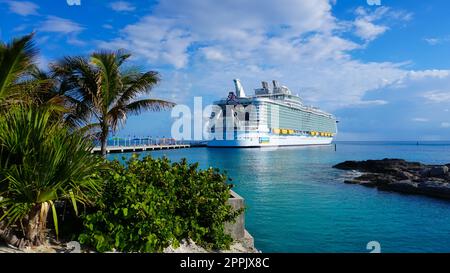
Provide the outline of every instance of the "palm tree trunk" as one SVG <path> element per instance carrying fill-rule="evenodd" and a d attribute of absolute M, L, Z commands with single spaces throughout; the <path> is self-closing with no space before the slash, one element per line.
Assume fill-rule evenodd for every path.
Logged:
<path fill-rule="evenodd" d="M 106 147 L 107 149 L 107 142 L 108 132 L 108 128 L 103 128 L 101 134 L 100 138 L 101 142 L 101 155 L 104 157 L 106 157 L 107 152 Z"/>
<path fill-rule="evenodd" d="M 44 232 L 43 228 L 45 228 L 47 219 L 48 209 L 42 210 L 42 204 L 38 204 L 33 208 L 29 214 L 27 226 L 26 227 L 25 238 L 34 245 L 41 245 L 44 241 Z"/>
<path fill-rule="evenodd" d="M 8 228 L 6 224 L 0 222 L 0 238 L 4 240 L 8 244 L 19 248 L 23 248 L 26 246 L 38 246 L 42 244 L 45 240 L 45 229 L 48 212 L 48 208 L 42 209 L 42 204 L 37 204 L 31 211 L 28 216 L 25 231 L 25 238 L 20 239 L 13 233 L 12 229 Z"/>
<path fill-rule="evenodd" d="M 40 226 L 39 222 L 40 210 L 39 206 L 35 206 L 31 211 L 29 214 L 28 218 L 28 222 L 26 226 L 26 230 L 25 235 L 26 239 L 30 241 L 33 244 L 39 244 L 39 226 Z"/>
<path fill-rule="evenodd" d="M 28 245 L 30 245 L 30 244 L 27 240 L 23 239 L 19 239 L 13 232 L 5 223 L 0 222 L 0 239 L 2 239 L 6 244 L 19 248 L 23 248 Z"/>

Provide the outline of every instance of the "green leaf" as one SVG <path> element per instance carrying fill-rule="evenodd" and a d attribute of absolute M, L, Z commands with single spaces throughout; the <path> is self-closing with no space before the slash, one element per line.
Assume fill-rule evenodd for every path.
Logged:
<path fill-rule="evenodd" d="M 51 205 L 53 218 L 55 231 L 57 239 L 58 241 L 59 231 L 58 222 L 56 209 L 54 204 L 52 200 L 48 201 L 50 204 Z"/>
<path fill-rule="evenodd" d="M 69 193 L 73 207 L 76 214 L 78 216 L 77 202 L 76 202 L 74 194 L 72 190 L 70 190 Z"/>
<path fill-rule="evenodd" d="M 50 200 L 53 200 L 57 198 L 57 194 L 55 189 L 48 189 L 39 193 L 39 194 L 36 201 L 38 203 L 42 203 L 46 202 Z"/>

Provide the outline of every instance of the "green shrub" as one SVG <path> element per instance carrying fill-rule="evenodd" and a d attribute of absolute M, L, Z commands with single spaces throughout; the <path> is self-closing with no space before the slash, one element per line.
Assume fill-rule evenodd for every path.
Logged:
<path fill-rule="evenodd" d="M 101 187 L 97 172 L 104 160 L 91 153 L 92 143 L 77 132 L 72 132 L 53 119 L 53 112 L 43 107 L 37 108 L 18 105 L 10 108 L 8 112 L 0 115 L 0 197 L 0 224 L 4 220 L 10 230 L 17 226 L 20 232 L 18 236 L 26 241 L 25 244 L 34 245 L 40 245 L 46 241 L 46 226 L 48 213 L 51 212 L 55 232 L 58 236 L 58 205 L 65 203 L 72 203 L 74 212 L 77 213 L 79 204 L 90 205 Z M 20 242 L 7 242 L 14 244 L 18 243 L 20 247 L 25 246 Z"/>
<path fill-rule="evenodd" d="M 109 170 L 101 174 L 105 181 L 103 193 L 97 201 L 97 211 L 84 215 L 85 232 L 79 237 L 81 243 L 93 246 L 99 251 L 108 251 L 114 249 L 127 252 L 148 252 L 161 251 L 166 247 L 172 244 L 176 246 L 181 239 L 189 238 L 208 249 L 219 249 L 228 248 L 232 240 L 230 236 L 224 233 L 224 222 L 233 221 L 241 211 L 235 211 L 226 203 L 230 195 L 229 191 L 231 186 L 226 184 L 227 177 L 216 169 L 198 170 L 198 164 L 188 164 L 184 158 L 181 162 L 172 163 L 166 158 L 154 159 L 149 156 L 140 160 L 134 155 L 124 166 L 116 160 L 109 163 Z"/>

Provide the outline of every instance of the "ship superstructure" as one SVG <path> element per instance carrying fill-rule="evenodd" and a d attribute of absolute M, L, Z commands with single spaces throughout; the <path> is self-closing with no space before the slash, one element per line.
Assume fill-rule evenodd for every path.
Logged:
<path fill-rule="evenodd" d="M 274 146 L 315 145 L 321 145 L 330 144 L 337 132 L 337 121 L 334 116 L 316 107 L 304 105 L 300 97 L 293 94 L 288 87 L 280 85 L 276 80 L 272 81 L 273 85 L 271 89 L 268 83 L 263 80 L 261 88 L 255 89 L 254 96 L 247 96 L 239 79 L 234 79 L 235 92 L 229 92 L 228 97 L 213 103 L 221 110 L 212 115 L 214 122 L 210 127 L 211 140 L 206 144 L 211 147 L 251 147 Z"/>

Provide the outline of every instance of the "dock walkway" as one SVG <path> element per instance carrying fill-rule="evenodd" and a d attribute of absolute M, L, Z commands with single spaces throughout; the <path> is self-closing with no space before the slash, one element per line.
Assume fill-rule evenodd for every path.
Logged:
<path fill-rule="evenodd" d="M 156 150 L 177 149 L 186 148 L 190 148 L 191 145 L 187 144 L 173 144 L 169 145 L 144 145 L 122 146 L 110 146 L 106 147 L 107 153 L 117 153 L 132 152 L 149 151 Z M 101 149 L 100 147 L 95 147 L 92 151 L 92 153 L 100 153 Z"/>

